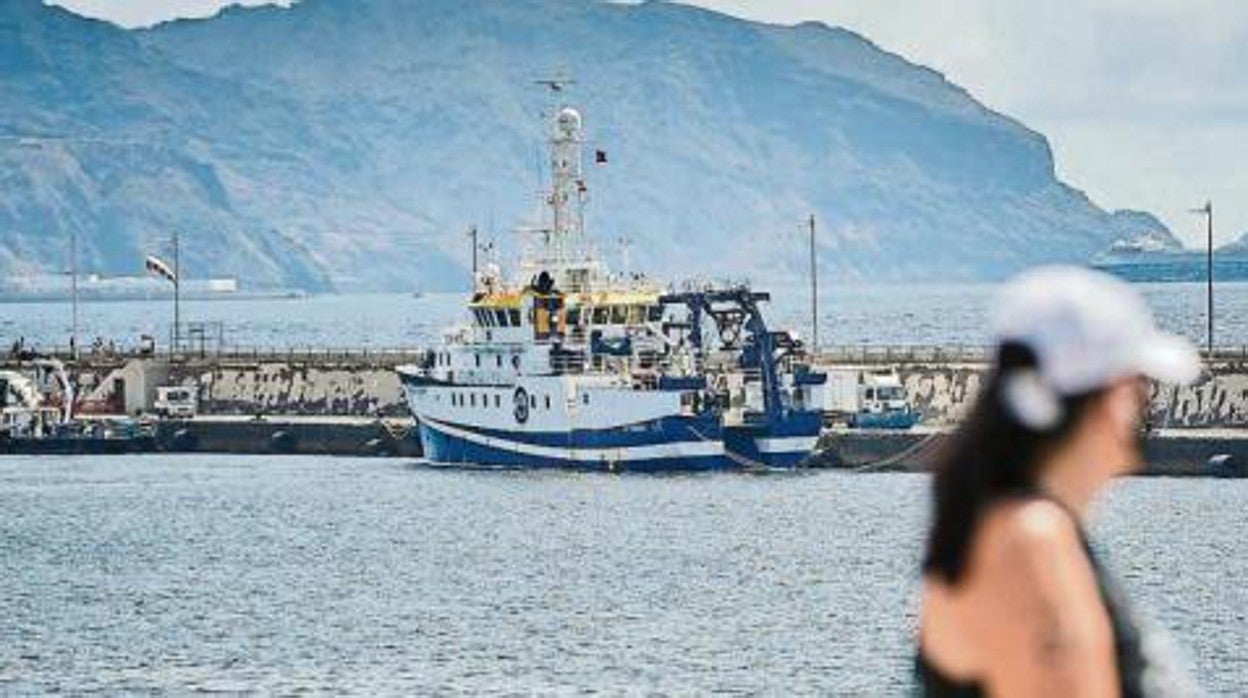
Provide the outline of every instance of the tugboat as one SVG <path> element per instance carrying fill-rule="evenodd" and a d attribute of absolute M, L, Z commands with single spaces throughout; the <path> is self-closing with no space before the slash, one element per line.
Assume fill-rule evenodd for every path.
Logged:
<path fill-rule="evenodd" d="M 520 230 L 524 243 L 517 276 L 509 282 L 493 262 L 474 275 L 474 291 L 468 306 L 470 324 L 449 329 L 441 346 L 398 371 L 426 458 L 436 464 L 620 471 L 666 471 L 793 468 L 810 456 L 820 432 L 822 412 L 814 393 L 827 377 L 812 369 L 802 343 L 791 333 L 769 329 L 762 310 L 770 296 L 742 284 L 687 283 L 678 288 L 665 286 L 638 274 L 610 274 L 585 231 L 588 188 L 583 170 L 583 119 L 577 109 L 565 105 L 555 111 L 549 134 L 550 180 L 540 226 Z"/>

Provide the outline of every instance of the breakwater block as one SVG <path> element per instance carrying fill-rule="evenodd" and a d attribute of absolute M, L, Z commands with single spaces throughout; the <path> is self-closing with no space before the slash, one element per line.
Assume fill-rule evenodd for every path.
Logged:
<path fill-rule="evenodd" d="M 158 429 L 158 442 L 162 450 L 174 452 L 261 454 L 287 454 L 396 457 L 417 457 L 421 455 L 420 445 L 412 430 L 370 419 L 327 418 L 323 420 L 309 419 L 247 419 L 202 417 L 189 422 L 164 422 Z"/>
<path fill-rule="evenodd" d="M 921 431 L 833 429 L 822 435 L 817 453 L 810 460 L 810 466 L 869 472 L 880 471 L 922 472 L 929 470 L 943 443 L 951 435 L 949 431 Z M 1184 477 L 1207 476 L 1231 478 L 1248 478 L 1248 431 L 1228 430 L 1173 429 L 1151 433 L 1145 441 L 1145 464 L 1141 475 Z"/>

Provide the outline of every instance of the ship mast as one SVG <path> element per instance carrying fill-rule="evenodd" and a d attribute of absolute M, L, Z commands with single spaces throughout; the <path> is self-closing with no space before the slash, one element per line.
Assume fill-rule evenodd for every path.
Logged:
<path fill-rule="evenodd" d="M 550 187 L 543 194 L 543 205 L 547 210 L 544 223 L 538 229 L 528 231 L 532 242 L 522 262 L 522 270 L 530 277 L 543 271 L 550 274 L 557 285 L 567 291 L 585 291 L 602 274 L 601 265 L 594 257 L 585 229 L 585 210 L 588 194 L 583 168 L 584 137 L 582 116 L 578 110 L 559 99 L 566 87 L 575 83 L 567 78 L 536 81 L 547 88 L 556 98 L 547 138 L 549 155 Z"/>

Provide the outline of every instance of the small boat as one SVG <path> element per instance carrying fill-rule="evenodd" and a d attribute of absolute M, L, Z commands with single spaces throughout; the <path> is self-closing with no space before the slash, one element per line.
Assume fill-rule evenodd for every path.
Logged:
<path fill-rule="evenodd" d="M 128 418 L 76 418 L 73 413 L 74 391 L 67 374 L 60 362 L 52 359 L 37 359 L 32 362 L 34 377 L 15 371 L 0 371 L 0 454 L 102 454 L 151 452 L 157 450 L 156 430 L 152 424 Z M 50 384 L 58 386 L 60 391 L 55 398 L 45 393 L 44 387 Z"/>

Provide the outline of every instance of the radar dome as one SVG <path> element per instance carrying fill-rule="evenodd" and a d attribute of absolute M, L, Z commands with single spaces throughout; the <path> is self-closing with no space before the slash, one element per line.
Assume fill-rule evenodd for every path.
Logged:
<path fill-rule="evenodd" d="M 580 114 L 577 110 L 570 107 L 566 107 L 559 112 L 557 119 L 558 128 L 561 133 L 567 136 L 573 136 L 580 132 L 582 124 L 582 118 Z"/>

